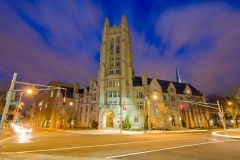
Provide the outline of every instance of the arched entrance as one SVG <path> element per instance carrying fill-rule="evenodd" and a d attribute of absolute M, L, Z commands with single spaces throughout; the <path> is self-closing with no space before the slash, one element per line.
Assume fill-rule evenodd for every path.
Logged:
<path fill-rule="evenodd" d="M 114 126 L 114 121 L 115 117 L 113 112 L 112 111 L 108 111 L 107 115 L 106 116 L 106 127 L 110 127 L 113 128 Z"/>

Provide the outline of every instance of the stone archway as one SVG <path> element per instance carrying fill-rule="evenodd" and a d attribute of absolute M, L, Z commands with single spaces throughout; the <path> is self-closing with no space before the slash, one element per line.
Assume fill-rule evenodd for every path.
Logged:
<path fill-rule="evenodd" d="M 113 112 L 112 111 L 108 111 L 106 117 L 106 127 L 109 127 L 114 128 L 114 122 L 115 116 Z"/>

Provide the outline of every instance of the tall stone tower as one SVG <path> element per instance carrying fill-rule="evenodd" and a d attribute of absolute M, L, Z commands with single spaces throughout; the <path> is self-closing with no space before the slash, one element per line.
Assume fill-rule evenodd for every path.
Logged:
<path fill-rule="evenodd" d="M 99 106 L 101 109 L 99 115 L 99 127 L 102 128 L 108 127 L 117 128 L 119 127 L 119 116 L 120 106 L 124 105 L 126 98 L 131 94 L 132 86 L 132 78 L 134 77 L 133 62 L 130 33 L 128 28 L 127 21 L 124 14 L 121 19 L 121 25 L 119 26 L 114 25 L 112 28 L 107 17 L 105 20 L 102 36 L 102 42 L 100 52 L 100 64 L 98 72 L 98 76 L 99 96 Z"/>

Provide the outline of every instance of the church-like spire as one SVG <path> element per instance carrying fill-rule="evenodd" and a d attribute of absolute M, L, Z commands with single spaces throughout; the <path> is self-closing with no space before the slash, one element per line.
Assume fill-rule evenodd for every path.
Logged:
<path fill-rule="evenodd" d="M 177 62 L 175 62 L 176 68 L 176 78 L 178 83 L 181 83 L 180 75 L 178 71 Z"/>

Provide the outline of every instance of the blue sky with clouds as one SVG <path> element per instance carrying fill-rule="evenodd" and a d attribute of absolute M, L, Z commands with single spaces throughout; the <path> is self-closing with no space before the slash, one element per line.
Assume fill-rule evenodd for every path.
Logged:
<path fill-rule="evenodd" d="M 159 79 L 176 81 L 175 74 L 175 60 L 178 64 L 181 78 L 183 83 L 190 83 L 206 95 L 212 93 L 222 93 L 228 86 L 239 84 L 240 74 L 240 1 L 226 1 L 168 0 L 145 1 L 141 0 L 101 0 L 97 1 L 83 0 L 33 0 L 29 1 L 25 0 L 0 0 L 0 79 L 8 78 L 11 79 L 14 72 L 19 74 L 18 80 L 42 83 L 46 84 L 52 80 L 72 83 L 79 82 L 82 88 L 89 84 L 89 77 L 94 76 L 97 80 L 97 72 L 99 64 L 99 59 L 102 30 L 105 18 L 108 17 L 111 25 L 120 25 L 121 17 L 125 13 L 131 35 L 135 74 L 140 77 L 142 71 L 146 71 L 149 78 L 154 76 Z"/>

